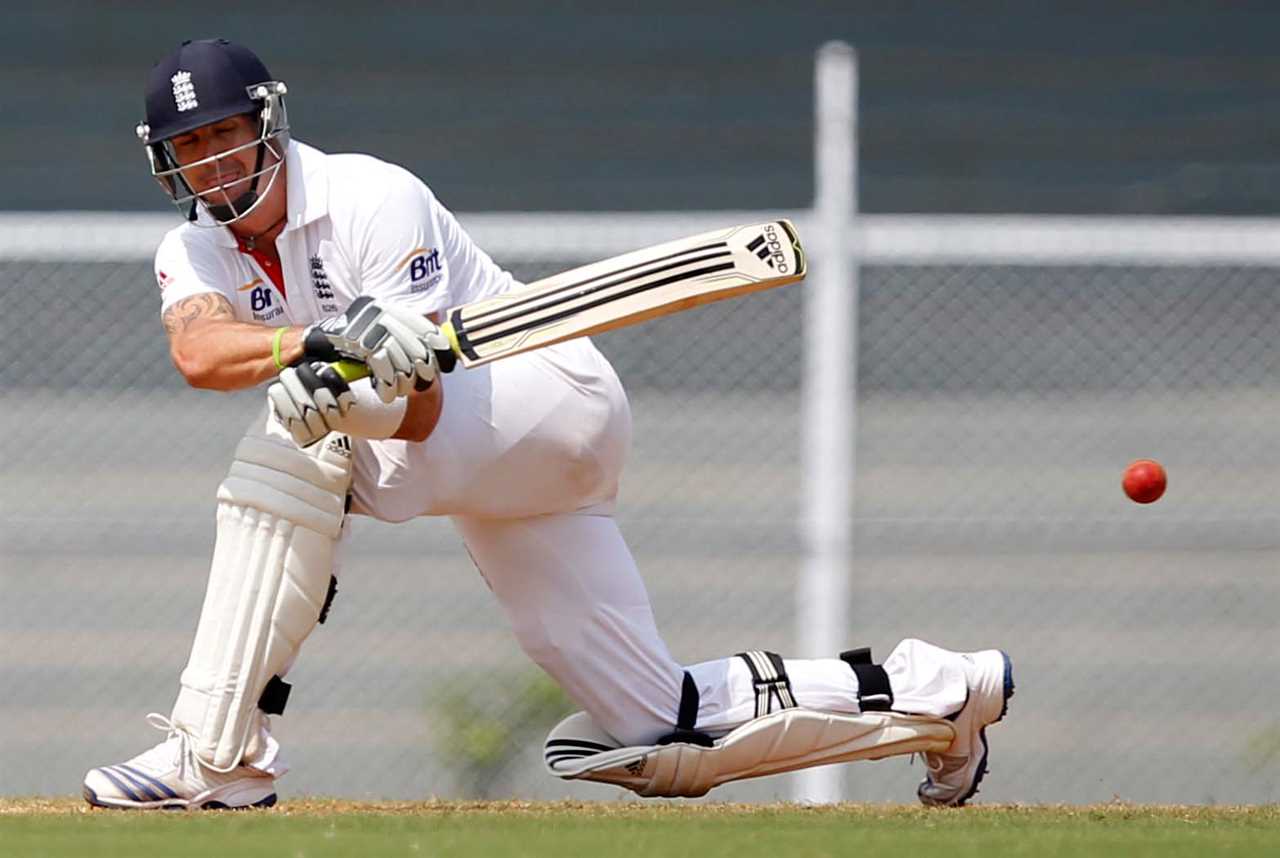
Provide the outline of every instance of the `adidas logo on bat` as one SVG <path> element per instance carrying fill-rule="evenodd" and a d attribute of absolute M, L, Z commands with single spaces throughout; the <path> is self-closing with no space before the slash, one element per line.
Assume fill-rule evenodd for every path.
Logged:
<path fill-rule="evenodd" d="M 746 249 L 752 252 L 769 266 L 784 274 L 789 273 L 789 269 L 776 228 L 771 224 L 764 227 L 764 232 L 746 245 Z"/>

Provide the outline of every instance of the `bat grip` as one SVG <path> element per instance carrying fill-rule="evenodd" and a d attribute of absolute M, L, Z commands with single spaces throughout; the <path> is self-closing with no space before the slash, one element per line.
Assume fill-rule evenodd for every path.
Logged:
<path fill-rule="evenodd" d="M 351 383 L 369 375 L 369 369 L 362 363 L 349 360 L 339 360 L 331 365 L 335 370 L 346 382 Z"/>
<path fill-rule="evenodd" d="M 440 327 L 441 332 L 445 334 L 450 344 L 450 349 L 446 351 L 440 351 L 436 353 L 442 371 L 447 372 L 453 369 L 457 355 L 461 352 L 453 325 L 446 321 Z M 330 364 L 348 384 L 370 375 L 368 367 L 361 362 L 343 359 Z"/>
<path fill-rule="evenodd" d="M 343 359 L 331 364 L 332 368 L 349 384 L 370 375 L 369 369 L 365 364 L 355 361 Z M 444 353 L 450 356 L 452 353 Z M 452 368 L 452 361 L 449 366 Z"/>

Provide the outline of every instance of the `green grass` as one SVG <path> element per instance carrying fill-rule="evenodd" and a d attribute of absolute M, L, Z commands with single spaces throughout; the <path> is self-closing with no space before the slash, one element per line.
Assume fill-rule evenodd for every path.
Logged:
<path fill-rule="evenodd" d="M 893 806 L 844 805 L 831 808 L 664 803 L 410 803 L 288 802 L 271 811 L 184 813 L 147 813 L 88 810 L 70 801 L 9 800 L 0 802 L 0 855 L 5 856 L 303 856 L 542 856 L 687 855 L 734 858 L 747 855 L 788 856 L 996 856 L 1243 856 L 1280 854 L 1280 807 L 1207 808 L 1112 805 L 1085 807 L 984 807 L 941 811 Z"/>

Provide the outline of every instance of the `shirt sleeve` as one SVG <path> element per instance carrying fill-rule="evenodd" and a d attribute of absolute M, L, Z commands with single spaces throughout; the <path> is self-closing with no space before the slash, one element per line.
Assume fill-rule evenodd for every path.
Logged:
<path fill-rule="evenodd" d="M 452 272 L 447 262 L 433 196 L 423 184 L 405 171 L 396 170 L 396 180 L 391 182 L 380 202 L 364 219 L 359 267 L 362 294 L 425 314 L 448 307 Z"/>
<path fill-rule="evenodd" d="M 443 310 L 509 289 L 514 280 L 474 244 L 449 211 L 438 202 L 428 187 L 407 171 L 395 167 L 396 180 L 366 222 L 361 264 L 362 294 L 412 309 L 424 315 Z"/>
<path fill-rule="evenodd" d="M 220 294 L 235 306 L 235 296 L 226 273 L 216 259 L 203 257 L 198 248 L 193 247 L 176 233 L 169 233 L 163 240 L 155 255 L 155 275 L 162 297 L 161 314 L 179 301 L 203 293 Z"/>

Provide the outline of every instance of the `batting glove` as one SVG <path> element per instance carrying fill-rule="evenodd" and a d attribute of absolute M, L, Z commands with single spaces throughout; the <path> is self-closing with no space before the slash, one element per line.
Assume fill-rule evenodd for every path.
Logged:
<path fill-rule="evenodd" d="M 446 337 L 434 323 L 422 316 L 406 310 L 382 304 L 367 296 L 360 296 L 341 315 L 322 321 L 304 330 L 304 359 L 328 362 L 344 359 L 362 362 L 369 368 L 372 385 L 382 401 L 387 403 L 416 389 L 423 390 L 433 383 L 438 371 L 449 371 L 453 366 L 453 355 Z"/>
<path fill-rule="evenodd" d="M 299 447 L 307 447 L 319 441 L 331 431 L 340 430 L 342 418 L 350 409 L 356 398 L 347 383 L 331 365 L 318 361 L 305 361 L 299 365 L 285 368 L 268 388 L 267 393 L 274 416 L 289 432 Z"/>

